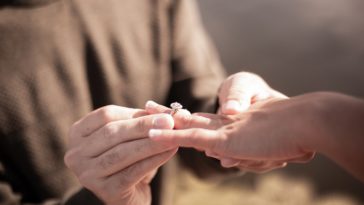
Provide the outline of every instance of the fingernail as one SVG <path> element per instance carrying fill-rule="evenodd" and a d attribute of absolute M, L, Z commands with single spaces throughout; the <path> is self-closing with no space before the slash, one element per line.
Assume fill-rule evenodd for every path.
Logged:
<path fill-rule="evenodd" d="M 150 100 L 149 99 L 146 103 L 145 107 L 148 108 L 155 108 L 158 104 L 155 102 Z"/>
<path fill-rule="evenodd" d="M 239 161 L 234 159 L 226 158 L 225 158 L 221 160 L 221 165 L 224 167 L 229 168 L 237 166 L 239 163 Z"/>
<path fill-rule="evenodd" d="M 241 110 L 239 109 L 240 107 L 240 103 L 238 101 L 234 100 L 229 100 L 225 105 L 225 110 Z"/>
<path fill-rule="evenodd" d="M 161 135 L 162 134 L 162 130 L 155 129 L 151 129 L 150 131 L 149 129 L 148 136 L 151 138 L 156 137 Z"/>
<path fill-rule="evenodd" d="M 171 121 L 173 121 L 173 119 L 169 119 L 167 118 L 172 118 L 168 115 L 165 115 L 161 116 L 157 116 L 153 118 L 152 123 L 153 128 L 166 128 L 170 127 Z"/>
<path fill-rule="evenodd" d="M 223 108 L 224 114 L 238 114 L 236 113 L 241 112 L 247 110 L 250 106 L 250 104 L 245 101 L 240 102 L 236 100 L 229 100 L 225 105 Z"/>

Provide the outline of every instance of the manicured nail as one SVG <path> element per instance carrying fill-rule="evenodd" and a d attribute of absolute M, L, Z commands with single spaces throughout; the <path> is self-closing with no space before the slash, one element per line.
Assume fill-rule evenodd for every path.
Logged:
<path fill-rule="evenodd" d="M 154 108 L 159 105 L 155 102 L 150 100 L 149 99 L 146 103 L 145 107 L 148 108 Z"/>
<path fill-rule="evenodd" d="M 171 120 L 167 118 L 170 118 L 169 115 L 164 115 L 162 116 L 157 116 L 153 118 L 152 123 L 153 128 L 165 128 L 169 127 L 170 121 Z"/>
<path fill-rule="evenodd" d="M 162 134 L 162 130 L 154 129 L 150 129 L 152 130 L 149 130 L 148 136 L 151 138 L 160 136 Z"/>

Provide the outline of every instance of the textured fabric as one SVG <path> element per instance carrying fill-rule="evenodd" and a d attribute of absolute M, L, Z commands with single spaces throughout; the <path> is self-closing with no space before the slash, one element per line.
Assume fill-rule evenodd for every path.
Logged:
<path fill-rule="evenodd" d="M 178 101 L 192 111 L 201 111 L 212 107 L 218 87 L 223 76 L 219 61 L 199 21 L 194 2 L 190 0 L 86 0 L 18 0 L 2 2 L 0 8 L 0 204 L 98 204 L 96 197 L 86 190 L 82 189 L 73 175 L 64 165 L 63 160 L 68 129 L 75 121 L 92 110 L 108 104 L 142 108 L 147 100 L 151 99 L 163 104 Z M 173 198 L 173 179 L 178 166 L 182 165 L 198 171 L 202 177 L 215 170 L 219 171 L 217 163 L 191 150 L 182 150 L 178 157 L 166 165 L 157 176 L 153 184 L 153 204 L 170 204 L 169 199 Z M 197 164 L 201 169 L 192 168 Z"/>

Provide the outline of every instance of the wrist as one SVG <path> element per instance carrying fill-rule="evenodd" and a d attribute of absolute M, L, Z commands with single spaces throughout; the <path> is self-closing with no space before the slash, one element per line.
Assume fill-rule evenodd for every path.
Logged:
<path fill-rule="evenodd" d="M 311 125 L 315 128 L 315 132 L 308 137 L 308 147 L 329 157 L 333 157 L 337 154 L 338 150 L 345 149 L 350 149 L 352 138 L 363 134 L 363 129 L 361 123 L 364 117 L 364 105 L 363 101 L 347 95 L 331 92 L 317 92 L 311 94 L 310 106 L 312 107 L 310 116 L 313 116 Z"/>
<path fill-rule="evenodd" d="M 300 141 L 303 150 L 313 152 L 326 152 L 327 148 L 333 146 L 329 143 L 335 143 L 330 140 L 332 134 L 331 123 L 329 119 L 332 114 L 333 100 L 336 94 L 328 92 L 316 92 L 294 97 L 302 104 L 297 107 L 302 108 L 300 117 L 304 119 L 303 120 Z"/>

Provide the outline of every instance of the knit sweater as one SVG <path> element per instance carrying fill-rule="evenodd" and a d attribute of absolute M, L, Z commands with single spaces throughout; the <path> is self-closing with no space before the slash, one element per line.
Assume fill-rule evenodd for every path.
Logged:
<path fill-rule="evenodd" d="M 205 111 L 212 107 L 223 73 L 219 60 L 200 22 L 195 3 L 191 0 L 46 0 L 10 0 L 0 2 L 0 204 L 97 204 L 101 203 L 93 194 L 80 186 L 77 180 L 64 165 L 63 157 L 66 150 L 68 130 L 75 121 L 89 112 L 99 107 L 110 104 L 142 109 L 146 100 L 153 100 L 166 105 L 173 101 L 178 101 L 191 111 Z M 173 197 L 173 181 L 179 169 L 190 168 L 202 177 L 219 170 L 217 163 L 192 150 L 181 150 L 175 158 L 163 167 L 152 182 L 153 204 L 170 204 Z"/>

